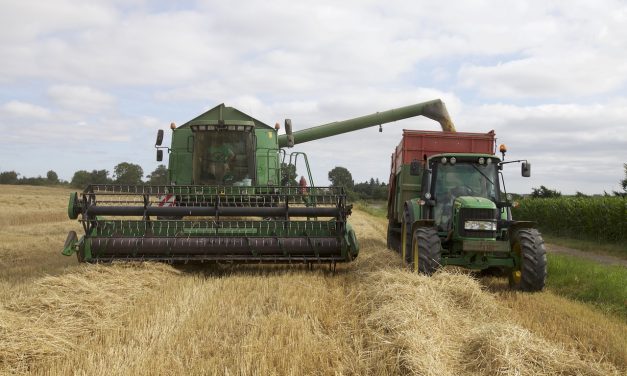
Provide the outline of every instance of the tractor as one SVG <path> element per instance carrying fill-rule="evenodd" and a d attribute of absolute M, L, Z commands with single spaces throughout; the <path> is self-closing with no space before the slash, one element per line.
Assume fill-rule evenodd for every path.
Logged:
<path fill-rule="evenodd" d="M 496 141 L 494 131 L 485 134 L 448 131 L 437 132 L 404 130 L 403 137 L 392 155 L 389 185 L 387 243 L 389 248 L 397 251 L 413 270 L 422 274 L 430 275 L 443 266 L 453 265 L 492 274 L 507 274 L 511 288 L 527 291 L 538 291 L 544 288 L 547 272 L 546 251 L 542 237 L 533 222 L 513 220 L 511 212 L 512 206 L 516 204 L 506 192 L 502 171 L 510 163 L 521 163 L 521 173 L 523 177 L 530 177 L 531 164 L 525 160 L 505 161 L 506 145 L 500 145 L 501 158 L 495 155 Z"/>

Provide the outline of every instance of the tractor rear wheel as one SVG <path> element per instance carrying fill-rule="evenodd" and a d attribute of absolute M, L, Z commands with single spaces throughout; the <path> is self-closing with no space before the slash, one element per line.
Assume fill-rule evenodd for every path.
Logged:
<path fill-rule="evenodd" d="M 513 269 L 510 273 L 509 278 L 510 288 L 531 292 L 542 290 L 544 288 L 547 274 L 547 263 L 546 250 L 544 245 L 544 241 L 539 232 L 535 229 L 522 229 L 518 231 L 513 243 L 513 247 L 512 251 L 516 253 L 520 256 L 520 268 Z"/>
<path fill-rule="evenodd" d="M 412 251 L 410 256 L 412 264 L 416 253 L 418 256 L 418 271 L 420 274 L 431 275 L 441 266 L 441 242 L 439 237 L 435 228 L 431 227 L 420 227 L 415 230 L 412 245 Z"/>

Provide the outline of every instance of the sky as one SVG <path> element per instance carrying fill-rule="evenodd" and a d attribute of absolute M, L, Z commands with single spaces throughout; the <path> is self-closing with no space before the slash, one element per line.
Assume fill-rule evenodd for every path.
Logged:
<path fill-rule="evenodd" d="M 141 164 L 146 175 L 156 168 L 154 141 L 158 129 L 168 129 L 171 122 L 181 124 L 223 102 L 271 125 L 290 117 L 295 130 L 439 98 L 445 102 L 458 131 L 484 133 L 495 130 L 498 141 L 508 146 L 507 159 L 527 159 L 532 165 L 530 178 L 520 177 L 520 167 L 510 163 L 504 171 L 508 192 L 525 193 L 543 185 L 569 195 L 578 191 L 589 194 L 617 191 L 627 162 L 627 3 L 620 1 L 365 1 L 184 1 L 102 0 L 0 1 L 0 171 L 17 171 L 23 176 L 43 175 L 54 169 L 62 179 L 69 180 L 76 170 L 108 169 L 123 161 Z M 388 181 L 391 154 L 401 138 L 402 129 L 440 130 L 438 123 L 422 117 L 384 125 L 382 134 L 376 127 L 295 146 L 294 150 L 307 152 L 316 185 L 328 185 L 327 173 L 336 166 L 347 167 L 357 183 L 372 178 Z"/>

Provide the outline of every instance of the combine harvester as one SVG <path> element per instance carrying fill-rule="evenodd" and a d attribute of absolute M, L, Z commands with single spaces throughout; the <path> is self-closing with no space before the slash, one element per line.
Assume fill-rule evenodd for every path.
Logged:
<path fill-rule="evenodd" d="M 285 134 L 278 135 L 278 123 L 274 128 L 234 108 L 219 105 L 177 128 L 173 123 L 171 147 L 162 147 L 163 130 L 159 130 L 156 144 L 158 161 L 163 160 L 163 149 L 169 153 L 169 184 L 159 186 L 137 185 L 88 185 L 81 194 L 71 193 L 67 213 L 72 220 L 79 217 L 85 233 L 80 239 L 73 230 L 69 233 L 63 249 L 63 255 L 77 254 L 79 262 L 109 262 L 114 260 L 184 262 L 194 261 L 246 263 L 328 263 L 334 267 L 337 262 L 348 262 L 357 257 L 359 248 L 355 234 L 347 220 L 352 208 L 346 201 L 345 191 L 340 187 L 314 187 L 307 157 L 304 153 L 285 151 L 294 145 L 399 120 L 422 115 L 439 122 L 444 130 L 454 129 L 444 105 L 439 99 L 348 120 L 326 124 L 292 133 L 291 120 L 285 120 Z M 301 186 L 289 186 L 282 166 L 295 166 L 299 160 L 305 163 L 310 186 L 301 178 Z"/>

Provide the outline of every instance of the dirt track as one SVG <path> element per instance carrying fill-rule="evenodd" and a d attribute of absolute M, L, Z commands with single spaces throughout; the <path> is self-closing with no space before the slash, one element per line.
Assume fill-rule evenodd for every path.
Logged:
<path fill-rule="evenodd" d="M 586 306 L 545 292 L 538 294 L 510 293 L 502 280 L 477 281 L 465 274 L 443 273 L 429 279 L 401 269 L 399 256 L 385 248 L 385 220 L 356 211 L 351 219 L 363 249 L 356 262 L 341 266 L 335 275 L 322 265 L 310 271 L 300 266 L 211 266 L 176 268 L 164 265 L 77 265 L 74 258 L 64 258 L 58 253 L 67 231 L 77 225 L 50 215 L 44 223 L 25 216 L 20 224 L 6 226 L 1 230 L 0 323 L 0 371 L 40 374 L 294 374 L 431 374 L 435 375 L 552 374 L 607 375 L 627 370 L 627 353 L 623 341 L 627 336 L 627 324 L 608 318 Z M 60 192 L 35 190 L 35 195 L 50 194 L 49 201 L 58 206 L 54 198 Z M 41 277 L 46 272 L 56 276 Z M 32 209 L 48 211 L 50 207 Z"/>
<path fill-rule="evenodd" d="M 564 254 L 577 257 L 582 258 L 600 263 L 607 265 L 619 265 L 627 268 L 627 260 L 616 257 L 588 252 L 552 244 L 546 244 L 547 252 L 559 254 Z"/>

